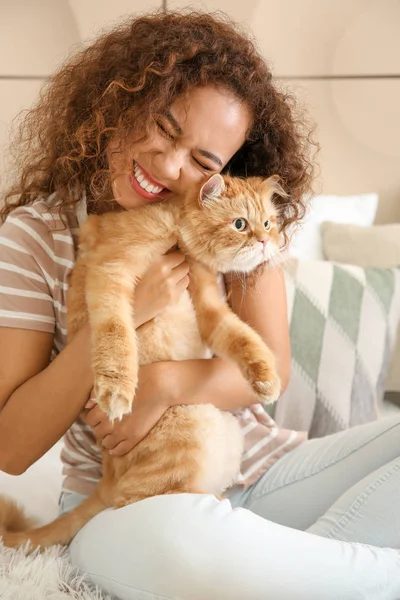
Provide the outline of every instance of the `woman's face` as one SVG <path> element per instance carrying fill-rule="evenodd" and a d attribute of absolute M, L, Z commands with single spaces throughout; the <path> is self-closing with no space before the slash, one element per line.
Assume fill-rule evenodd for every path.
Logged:
<path fill-rule="evenodd" d="M 212 174 L 220 172 L 245 141 L 246 135 L 251 123 L 251 117 L 247 108 L 226 91 L 214 87 L 194 88 L 187 101 L 179 99 L 174 102 L 167 113 L 155 123 L 147 139 L 133 144 L 126 153 L 114 151 L 111 144 L 108 154 L 111 171 L 118 174 L 113 184 L 114 199 L 124 208 L 128 209 L 162 200 L 171 193 L 183 193 L 191 184 L 205 180 Z"/>

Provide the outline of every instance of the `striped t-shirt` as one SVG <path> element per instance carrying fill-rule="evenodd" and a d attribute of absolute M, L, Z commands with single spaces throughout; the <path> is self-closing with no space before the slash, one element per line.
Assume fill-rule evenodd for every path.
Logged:
<path fill-rule="evenodd" d="M 77 209 L 65 208 L 61 216 L 56 204 L 54 195 L 45 201 L 40 199 L 29 206 L 15 208 L 0 228 L 0 326 L 34 330 L 54 333 L 51 361 L 66 345 L 66 296 L 68 288 L 68 278 L 75 261 L 79 223 L 85 217 L 84 202 L 80 203 Z M 256 481 L 280 456 L 298 446 L 306 437 L 305 433 L 279 428 L 265 412 L 261 405 L 257 404 L 238 412 L 237 416 L 242 427 L 245 445 L 238 485 L 247 486 Z M 64 445 L 61 455 L 64 476 L 63 490 L 85 494 L 90 493 L 101 476 L 101 455 L 91 429 L 79 417 L 64 436 Z"/>

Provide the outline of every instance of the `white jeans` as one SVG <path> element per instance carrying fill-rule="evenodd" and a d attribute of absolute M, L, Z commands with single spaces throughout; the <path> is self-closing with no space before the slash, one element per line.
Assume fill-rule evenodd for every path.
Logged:
<path fill-rule="evenodd" d="M 235 489 L 228 500 L 220 502 L 208 495 L 177 495 L 153 497 L 118 510 L 106 510 L 90 521 L 75 537 L 70 547 L 73 562 L 110 593 L 124 600 L 400 600 L 400 425 L 400 417 L 395 416 L 322 438 L 311 440 L 281 458 L 259 481 L 246 491 Z M 65 493 L 61 501 L 61 511 L 65 512 L 80 502 L 83 496 Z"/>

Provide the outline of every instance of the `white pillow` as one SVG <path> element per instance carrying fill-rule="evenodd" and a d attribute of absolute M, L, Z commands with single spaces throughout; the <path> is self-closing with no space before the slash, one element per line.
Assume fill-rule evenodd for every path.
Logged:
<path fill-rule="evenodd" d="M 297 258 L 312 260 L 324 260 L 320 228 L 321 222 L 328 221 L 338 223 L 354 224 L 362 226 L 371 226 L 374 220 L 378 204 L 378 195 L 374 193 L 349 196 L 325 195 L 316 196 L 311 202 L 308 214 L 305 219 L 299 230 L 293 237 L 290 248 L 290 254 Z"/>
<path fill-rule="evenodd" d="M 62 440 L 53 446 L 45 455 L 34 464 L 23 474 L 18 476 L 13 476 L 0 471 L 0 495 L 7 495 L 17 501 L 20 506 L 24 509 L 27 515 L 36 519 L 41 524 L 46 523 L 57 517 L 58 513 L 58 502 L 61 490 L 62 476 L 62 464 L 60 458 L 60 453 L 62 446 Z"/>

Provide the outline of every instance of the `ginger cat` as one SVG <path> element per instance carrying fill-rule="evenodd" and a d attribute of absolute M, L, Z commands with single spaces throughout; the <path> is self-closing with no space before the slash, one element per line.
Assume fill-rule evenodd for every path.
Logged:
<path fill-rule="evenodd" d="M 223 300 L 217 282 L 217 273 L 238 272 L 249 273 L 279 253 L 279 235 L 276 209 L 272 201 L 273 194 L 286 195 L 278 183 L 280 177 L 241 179 L 214 174 L 206 183 L 179 198 L 122 212 L 90 216 L 81 230 L 79 255 L 71 277 L 68 299 L 68 334 L 70 340 L 88 318 L 92 333 L 92 358 L 95 392 L 98 403 L 111 419 L 120 418 L 131 409 L 137 383 L 139 365 L 157 361 L 202 358 L 209 352 L 235 361 L 262 403 L 276 400 L 280 391 L 280 382 L 276 372 L 274 356 L 258 334 L 234 314 Z M 103 451 L 103 476 L 94 492 L 80 506 L 43 527 L 26 530 L 27 522 L 21 513 L 20 524 L 10 501 L 0 501 L 0 513 L 8 510 L 13 517 L 3 538 L 5 546 L 17 546 L 30 540 L 31 547 L 67 544 L 85 523 L 106 507 L 118 508 L 150 496 L 174 493 L 211 493 L 219 496 L 234 483 L 239 471 L 243 446 L 243 437 L 235 416 L 210 404 L 170 407 L 152 430 L 133 450 L 123 457 L 113 457 Z M 156 257 L 168 251 L 175 242 L 190 263 L 190 290 L 182 295 L 177 305 L 135 330 L 132 303 L 136 283 Z"/>

